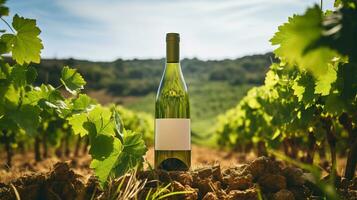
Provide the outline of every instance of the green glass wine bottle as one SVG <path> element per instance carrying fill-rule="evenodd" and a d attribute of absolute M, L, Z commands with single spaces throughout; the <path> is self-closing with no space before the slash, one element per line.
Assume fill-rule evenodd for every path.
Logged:
<path fill-rule="evenodd" d="M 191 140 L 190 117 L 189 97 L 186 84 L 182 73 L 179 58 L 179 46 L 180 38 L 178 33 L 167 33 L 166 38 L 166 65 L 164 71 L 156 97 L 155 108 L 155 168 L 169 171 L 178 170 L 189 170 L 191 163 Z"/>

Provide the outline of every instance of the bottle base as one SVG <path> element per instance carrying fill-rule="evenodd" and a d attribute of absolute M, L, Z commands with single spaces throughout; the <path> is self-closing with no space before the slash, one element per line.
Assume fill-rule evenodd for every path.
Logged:
<path fill-rule="evenodd" d="M 191 150 L 176 150 L 172 151 L 164 150 L 155 150 L 155 169 L 159 169 L 169 171 L 185 171 L 189 170 L 191 163 Z"/>

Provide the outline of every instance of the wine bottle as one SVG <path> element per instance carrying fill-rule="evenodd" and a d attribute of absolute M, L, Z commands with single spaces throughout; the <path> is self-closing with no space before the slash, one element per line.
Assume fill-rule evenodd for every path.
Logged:
<path fill-rule="evenodd" d="M 166 38 L 166 63 L 162 78 L 157 93 L 155 105 L 155 168 L 169 171 L 178 170 L 189 170 L 191 163 L 191 141 L 190 118 L 189 97 L 186 84 L 182 73 L 179 58 L 179 46 L 180 38 L 178 33 L 167 33 Z"/>

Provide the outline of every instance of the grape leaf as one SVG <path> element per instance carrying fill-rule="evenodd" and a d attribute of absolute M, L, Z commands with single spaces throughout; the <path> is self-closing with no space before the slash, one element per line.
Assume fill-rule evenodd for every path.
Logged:
<path fill-rule="evenodd" d="M 90 167 L 95 170 L 95 174 L 98 178 L 101 187 L 103 188 L 115 165 L 119 156 L 121 153 L 122 149 L 122 145 L 119 139 L 110 137 L 108 136 L 102 135 L 95 138 L 94 137 L 94 142 L 91 146 L 91 148 L 90 153 L 93 159 L 91 162 Z M 105 147 L 106 150 L 102 150 L 101 147 Z M 101 138 L 105 138 L 106 139 L 101 139 Z M 107 150 L 110 149 L 109 151 Z"/>
<path fill-rule="evenodd" d="M 30 91 L 26 93 L 25 97 L 24 102 L 31 105 L 38 104 L 40 100 L 43 100 L 53 104 L 57 104 L 58 100 L 63 101 L 64 99 L 59 91 L 54 88 L 50 85 L 47 85 L 43 84 L 39 87 L 35 87 Z"/>
<path fill-rule="evenodd" d="M 88 134 L 88 131 L 83 126 L 84 123 L 87 122 L 87 113 L 78 113 L 80 114 L 75 114 L 70 117 L 67 118 L 69 124 L 72 128 L 74 134 L 78 134 L 82 137 Z"/>
<path fill-rule="evenodd" d="M 12 52 L 12 57 L 17 63 L 21 65 L 25 63 L 32 63 L 30 62 L 39 63 L 40 61 L 40 54 L 43 47 L 41 39 L 38 37 L 41 31 L 36 25 L 36 20 L 24 18 L 19 16 L 16 14 L 13 19 L 12 26 L 16 30 L 17 34 L 5 34 L 2 36 L 3 40 L 7 42 L 9 47 Z"/>
<path fill-rule="evenodd" d="M 13 70 L 12 68 L 11 75 L 12 82 L 16 88 L 17 87 L 22 87 L 28 84 L 30 84 L 35 80 L 37 76 L 37 72 L 36 71 L 33 67 L 29 67 L 18 65 L 14 65 Z"/>
<path fill-rule="evenodd" d="M 292 88 L 294 91 L 294 95 L 298 97 L 298 100 L 303 102 L 307 105 L 309 105 L 313 104 L 316 96 L 315 93 L 315 81 L 313 76 L 308 73 L 301 73 L 299 77 L 297 77 L 293 84 Z"/>
<path fill-rule="evenodd" d="M 324 109 L 327 112 L 335 115 L 339 115 L 342 114 L 343 111 L 345 111 L 347 106 L 346 105 L 342 98 L 341 98 L 340 94 L 331 94 L 327 96 L 326 97 Z"/>
<path fill-rule="evenodd" d="M 1 35 L 0 39 L 1 43 L 0 41 L 1 48 L 0 49 L 1 50 L 0 53 L 3 54 L 8 53 L 12 50 L 13 44 L 14 35 L 12 34 L 4 34 L 2 35 Z"/>
<path fill-rule="evenodd" d="M 117 110 L 115 109 L 114 108 L 114 113 L 115 127 L 116 135 L 120 140 L 123 144 L 124 141 L 123 140 L 123 133 L 124 125 L 122 120 Z"/>
<path fill-rule="evenodd" d="M 142 137 L 142 134 L 130 131 L 126 131 L 124 128 L 124 134 L 123 132 L 124 137 L 124 141 L 123 145 L 124 147 L 118 159 L 117 164 L 115 168 L 115 172 L 116 176 L 120 176 L 125 174 L 128 170 L 139 166 L 143 161 L 143 157 L 145 154 L 147 150 L 145 143 Z"/>
<path fill-rule="evenodd" d="M 312 72 L 314 76 L 323 78 L 328 70 L 328 65 L 332 60 L 334 58 L 338 56 L 337 52 L 327 47 L 322 46 L 308 51 L 306 51 L 313 43 L 321 37 L 322 33 L 322 12 L 316 5 L 315 7 L 308 9 L 304 15 L 296 15 L 288 19 L 288 23 L 279 26 L 279 30 L 270 41 L 274 45 L 279 45 L 277 49 L 273 52 L 284 61 L 293 66 L 297 65 L 301 69 L 305 69 Z"/>
<path fill-rule="evenodd" d="M 336 81 L 337 77 L 337 73 L 333 65 L 332 64 L 328 64 L 328 67 L 326 72 L 324 76 L 322 78 L 321 76 L 317 77 L 317 79 L 315 85 L 315 92 L 316 94 L 320 94 L 324 96 L 329 94 L 331 89 L 331 85 Z"/>
<path fill-rule="evenodd" d="M 75 134 L 79 134 L 82 136 L 86 135 L 91 134 L 91 133 L 95 135 L 100 134 L 111 136 L 115 136 L 115 126 L 114 122 L 112 118 L 112 114 L 109 108 L 103 107 L 97 104 L 94 108 L 88 111 L 86 109 L 84 112 L 75 114 L 68 118 L 68 121 L 72 128 Z M 91 126 L 88 127 L 88 123 L 91 123 Z M 88 121 L 87 125 L 84 124 Z"/>
<path fill-rule="evenodd" d="M 91 145 L 90 152 L 93 159 L 90 166 L 94 169 L 96 175 L 100 183 L 101 187 L 104 187 L 108 178 L 111 174 L 117 176 L 123 175 L 128 170 L 143 163 L 143 156 L 147 150 L 141 134 L 128 131 L 122 128 L 117 124 L 119 119 L 115 115 L 115 108 L 111 110 L 107 108 L 98 105 L 92 110 L 74 115 L 68 120 L 75 133 L 87 134 L 89 136 Z M 122 132 L 123 138 L 119 139 L 115 133 Z"/>
<path fill-rule="evenodd" d="M 83 87 L 86 83 L 86 82 L 83 78 L 76 70 L 77 69 L 72 69 L 67 66 L 65 66 L 62 70 L 61 75 L 61 79 L 60 79 L 63 85 L 65 86 L 66 90 L 72 94 L 76 94 L 79 90 L 83 89 Z"/>
<path fill-rule="evenodd" d="M 345 6 L 345 7 L 356 8 L 357 4 L 356 0 L 335 0 L 334 5 L 334 7 Z"/>
<path fill-rule="evenodd" d="M 279 77 L 275 72 L 270 70 L 270 71 L 267 72 L 265 79 L 265 85 L 269 87 L 273 87 L 274 86 L 278 83 Z"/>
<path fill-rule="evenodd" d="M 10 85 L 5 89 L 0 92 L 4 92 L 4 96 L 5 98 L 3 99 L 7 101 L 7 107 L 10 107 L 9 103 L 10 104 L 17 105 L 19 104 L 20 96 L 20 91 L 15 88 L 14 85 Z"/>
<path fill-rule="evenodd" d="M 0 0 L 0 17 L 4 16 L 8 16 L 9 12 L 9 8 L 3 5 L 6 3 L 6 0 Z"/>
<path fill-rule="evenodd" d="M 101 134 L 113 136 L 115 135 L 115 126 L 114 121 L 112 118 L 112 113 L 110 109 L 108 108 L 97 105 L 94 109 L 89 112 L 88 117 L 88 121 L 93 123 L 95 125 L 96 131 L 97 134 Z"/>
<path fill-rule="evenodd" d="M 90 98 L 90 97 L 85 94 L 80 94 L 77 98 L 73 100 L 73 110 L 76 111 L 81 111 L 85 110 L 90 109 L 91 106 L 95 104 L 94 100 Z"/>
<path fill-rule="evenodd" d="M 20 109 L 14 110 L 9 113 L 8 114 L 13 121 L 18 124 L 19 127 L 23 129 L 28 133 L 33 135 L 37 133 L 37 129 L 39 125 L 40 121 L 40 111 L 39 107 L 30 105 L 23 105 Z"/>

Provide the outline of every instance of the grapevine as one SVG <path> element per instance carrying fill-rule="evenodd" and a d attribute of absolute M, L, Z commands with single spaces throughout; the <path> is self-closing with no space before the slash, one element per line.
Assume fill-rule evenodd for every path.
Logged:
<path fill-rule="evenodd" d="M 357 23 L 357 1 L 336 1 L 335 3 L 335 10 L 323 12 L 319 6 L 315 6 L 306 10 L 304 14 L 291 16 L 288 21 L 279 27 L 278 30 L 270 41 L 276 47 L 274 54 L 280 61 L 272 64 L 266 76 L 264 85 L 250 90 L 237 107 L 230 110 L 220 117 L 216 129 L 219 145 L 229 144 L 233 146 L 247 145 L 247 142 L 252 141 L 256 144 L 260 141 L 265 141 L 265 146 L 275 149 L 283 148 L 286 154 L 291 157 L 296 158 L 300 155 L 304 155 L 300 160 L 313 164 L 314 152 L 318 150 L 325 150 L 325 143 L 328 144 L 331 161 L 330 175 L 336 175 L 336 154 L 343 153 L 347 148 L 348 156 L 344 176 L 350 180 L 354 177 L 356 168 L 357 140 L 357 123 L 356 119 L 357 113 L 357 64 L 356 59 Z"/>
<path fill-rule="evenodd" d="M 65 142 L 65 155 L 69 157 L 69 140 L 79 134 L 79 142 L 82 137 L 87 138 L 90 147 L 89 152 L 92 157 L 91 168 L 93 168 L 103 188 L 109 177 L 122 175 L 131 169 L 142 165 L 143 157 L 147 150 L 144 142 L 142 133 L 135 132 L 136 130 L 143 131 L 148 138 L 151 124 L 149 119 L 139 120 L 137 116 L 124 108 L 112 106 L 105 107 L 97 103 L 87 95 L 81 93 L 86 82 L 76 70 L 66 66 L 62 67 L 60 85 L 55 86 L 48 84 L 34 85 L 37 75 L 37 70 L 31 64 L 40 62 L 40 56 L 43 44 L 39 36 L 41 32 L 35 20 L 22 17 L 16 14 L 13 18 L 11 25 L 1 17 L 9 15 L 9 9 L 4 5 L 5 1 L 1 1 L 0 8 L 0 17 L 12 32 L 1 30 L 0 43 L 0 93 L 1 97 L 0 102 L 0 137 L 7 153 L 7 165 L 11 168 L 13 151 L 17 143 L 23 143 L 30 141 L 34 147 L 36 161 L 48 156 L 48 143 L 58 147 L 57 155 L 62 157 L 61 146 Z M 39 153 L 41 142 L 43 147 L 43 154 Z M 70 95 L 64 95 L 64 90 Z M 124 116 L 124 123 L 120 118 Z M 126 122 L 126 117 L 131 121 Z M 11 58 L 6 57 L 11 54 Z"/>

